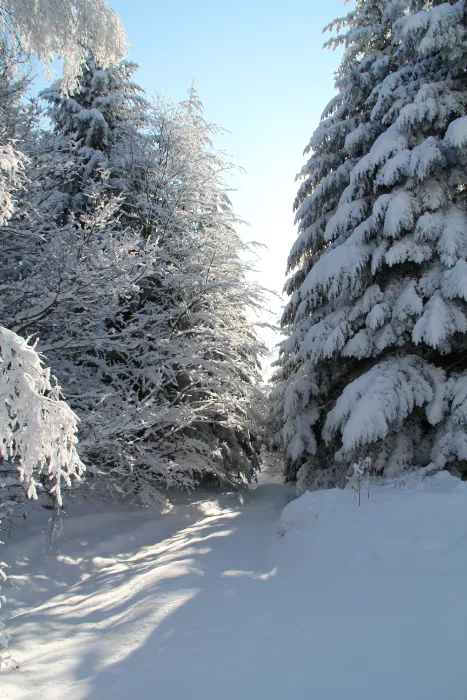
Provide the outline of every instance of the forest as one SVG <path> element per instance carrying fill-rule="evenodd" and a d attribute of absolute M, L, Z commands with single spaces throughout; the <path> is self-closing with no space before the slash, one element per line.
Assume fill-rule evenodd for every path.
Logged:
<path fill-rule="evenodd" d="M 266 637 L 298 635 L 298 666 L 303 670 L 313 649 L 326 667 L 333 643 L 319 650 L 298 623 L 305 590 L 294 591 L 294 571 L 332 608 L 328 582 L 315 571 L 347 577 L 362 594 L 337 614 L 343 656 L 353 644 L 349 608 L 364 622 L 355 643 L 363 646 L 382 629 L 388 632 L 394 668 L 400 663 L 397 644 L 421 644 L 423 616 L 442 592 L 465 584 L 467 452 L 467 10 L 466 0 L 351 0 L 346 15 L 325 26 L 326 48 L 340 58 L 331 98 L 306 145 L 290 213 L 296 236 L 284 265 L 284 291 L 281 299 L 257 279 L 263 252 L 235 209 L 231 181 L 239 167 L 218 145 L 224 129 L 209 120 L 194 82 L 182 102 L 139 86 L 125 28 L 117 13 L 101 0 L 4 0 L 0 7 L 0 480 L 2 616 L 13 605 L 12 625 L 0 623 L 0 690 L 5 677 L 6 698 L 126 698 L 115 658 L 108 672 L 88 670 L 82 678 L 51 680 L 24 651 L 43 623 L 49 631 L 50 657 L 61 664 L 60 645 L 73 625 L 65 615 L 60 637 L 44 611 L 54 604 L 72 618 L 86 596 L 97 602 L 81 615 L 93 626 L 100 613 L 98 577 L 108 572 L 102 589 L 131 612 L 124 589 L 147 576 L 140 553 L 149 550 L 154 573 L 172 550 L 180 553 L 160 601 L 147 599 L 147 620 L 173 593 L 170 580 L 204 569 L 196 549 L 200 530 L 211 526 L 221 538 L 230 520 L 245 523 L 206 568 L 206 576 L 240 581 L 238 589 L 213 586 L 214 612 L 203 602 L 181 626 L 186 636 L 194 624 L 202 640 L 219 615 L 235 649 L 240 644 L 252 697 L 310 697 L 313 686 L 300 675 L 266 684 L 250 664 L 245 629 L 236 620 L 245 611 L 260 646 Z M 161 699 L 239 697 L 219 685 L 234 653 L 230 647 L 221 653 L 208 695 L 198 670 L 226 641 L 216 627 L 220 642 L 198 654 L 192 646 L 174 646 L 172 662 L 161 672 Z M 467 676 L 445 658 L 423 686 L 415 660 L 383 698 L 463 700 Z M 378 606 L 371 577 L 376 575 L 382 599 L 390 600 L 391 575 L 401 590 L 393 610 L 405 609 L 404 621 L 393 629 L 390 614 L 371 628 L 367 606 Z M 383 664 L 362 677 L 348 660 L 349 699 L 371 700 L 383 685 Z M 284 595 L 292 617 L 266 633 L 259 623 Z M 429 589 L 413 622 L 414 636 L 400 641 L 418 599 L 403 582 L 409 576 Z M 191 685 L 171 687 L 177 655 L 192 657 Z M 123 672 L 128 679 L 145 678 L 138 695 L 155 698 L 144 658 Z M 461 649 L 466 637 L 456 621 L 464 615 L 454 606 L 448 613 L 452 646 Z M 335 700 L 345 691 L 319 675 L 316 698 Z M 70 587 L 92 585 L 68 604 L 58 581 L 62 574 Z M 134 625 L 111 649 L 124 648 L 142 634 Z M 375 572 L 367 561 L 394 561 L 394 570 Z M 69 568 L 58 574 L 63 559 L 79 563 L 80 579 Z M 119 569 L 125 551 L 136 581 Z M 82 637 L 68 656 L 83 654 L 89 638 Z M 266 312 L 280 304 L 276 328 Z M 271 349 L 266 332 L 276 331 L 278 344 Z M 268 581 L 265 598 L 257 592 L 257 581 Z M 163 623 L 147 622 L 162 640 Z M 103 643 L 100 630 L 90 637 L 98 650 Z M 317 627 L 326 636 L 330 613 Z M 169 605 L 186 605 L 180 591 Z M 37 89 L 37 74 L 45 75 L 47 86 Z M 192 570 L 178 574 L 193 553 Z M 320 610 L 306 613 L 311 628 Z M 37 581 L 48 580 L 46 599 Z M 81 527 L 87 544 L 79 549 Z M 60 75 L 51 75 L 59 58 Z"/>

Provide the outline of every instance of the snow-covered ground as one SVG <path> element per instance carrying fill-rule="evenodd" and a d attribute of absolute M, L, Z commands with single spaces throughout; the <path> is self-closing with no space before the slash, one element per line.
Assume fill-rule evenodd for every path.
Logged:
<path fill-rule="evenodd" d="M 422 482 L 371 486 L 369 500 L 365 491 L 360 508 L 351 490 L 314 492 L 290 503 L 291 488 L 263 481 L 254 491 L 188 500 L 163 517 L 150 511 L 71 504 L 58 549 L 44 553 L 43 537 L 21 529 L 1 551 L 12 566 L 12 587 L 7 589 L 11 649 L 19 668 L 0 674 L 0 698 L 94 699 L 227 700 L 421 700 L 467 700 L 467 595 L 467 485 L 444 473 Z"/>

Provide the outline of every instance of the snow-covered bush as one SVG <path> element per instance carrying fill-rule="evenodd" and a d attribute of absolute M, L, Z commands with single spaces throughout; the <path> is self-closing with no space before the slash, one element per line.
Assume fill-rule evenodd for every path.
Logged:
<path fill-rule="evenodd" d="M 34 347 L 13 332 L 0 326 L 0 385 L 1 389 L 0 416 L 0 457 L 3 465 L 13 465 L 9 472 L 13 476 L 0 479 L 0 520 L 9 516 L 12 503 L 9 488 L 21 481 L 29 498 L 36 498 L 39 487 L 44 488 L 53 496 L 58 506 L 62 506 L 62 485 L 70 486 L 72 478 L 78 480 L 85 469 L 76 451 L 78 419 L 61 397 L 60 389 L 41 360 Z M 0 672 L 3 664 L 9 664 L 7 650 L 9 635 L 0 619 Z M 1 582 L 6 580 L 6 564 L 0 560 L 0 608 L 5 599 L 1 592 Z"/>
<path fill-rule="evenodd" d="M 464 3 L 415 3 L 361 0 L 345 19 L 335 24 L 340 34 L 331 44 L 344 44 L 345 50 L 336 83 L 339 95 L 328 106 L 307 150 L 312 154 L 301 174 L 303 181 L 295 203 L 299 233 L 289 258 L 290 278 L 286 287 L 291 297 L 282 320 L 289 337 L 284 343 L 276 380 L 287 385 L 279 404 L 285 425 L 283 431 L 288 476 L 299 480 L 300 489 L 342 483 L 353 463 L 370 456 L 374 472 L 390 474 L 416 466 L 447 467 L 465 472 L 467 416 L 464 410 L 464 366 L 467 353 L 467 283 L 465 260 L 467 249 L 466 174 L 467 93 L 464 76 L 467 59 Z"/>

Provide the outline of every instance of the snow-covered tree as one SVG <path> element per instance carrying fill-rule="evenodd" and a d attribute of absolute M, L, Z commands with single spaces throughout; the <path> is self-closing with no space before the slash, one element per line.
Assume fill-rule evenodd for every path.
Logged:
<path fill-rule="evenodd" d="M 120 468 L 116 475 L 119 481 L 133 483 L 140 497 L 148 499 L 159 484 L 167 486 L 194 485 L 207 473 L 215 474 L 220 480 L 251 479 L 259 463 L 259 435 L 256 412 L 259 396 L 258 357 L 264 350 L 246 316 L 248 308 L 256 309 L 261 302 L 261 292 L 246 280 L 248 265 L 243 257 L 249 250 L 234 231 L 237 220 L 232 211 L 223 178 L 231 166 L 212 149 L 211 139 L 217 130 L 202 118 L 202 106 L 193 90 L 188 101 L 176 108 L 159 103 L 151 110 L 146 175 L 137 177 L 137 201 L 131 211 L 131 226 L 139 220 L 140 232 L 145 242 L 144 253 L 150 259 L 138 283 L 138 293 L 128 297 L 122 323 L 128 338 L 137 339 L 137 353 L 127 350 L 123 356 L 132 374 L 132 386 L 138 388 L 139 398 L 135 400 L 134 422 L 124 427 L 126 449 L 119 449 Z M 105 462 L 119 463 L 112 451 Z M 130 480 L 128 465 L 133 465 Z"/>
<path fill-rule="evenodd" d="M 125 170 L 121 163 L 115 169 L 114 156 L 121 161 L 123 143 L 126 152 L 138 125 L 131 121 L 140 102 L 129 78 L 135 67 L 127 63 L 103 71 L 90 58 L 82 72 L 80 86 L 72 96 L 66 95 L 60 82 L 44 93 L 53 130 L 42 135 L 28 150 L 28 186 L 20 197 L 16 215 L 4 232 L 4 247 L 8 252 L 9 265 L 2 271 L 2 313 L 9 326 L 17 332 L 41 337 L 41 347 L 59 375 L 65 377 L 65 386 L 74 405 L 79 409 L 79 401 L 94 408 L 106 393 L 106 379 L 101 376 L 94 386 L 81 381 L 81 375 L 89 375 L 89 382 L 93 381 L 91 366 L 95 369 L 99 362 L 98 355 L 112 329 L 112 320 L 119 312 L 121 292 L 131 288 L 138 275 L 141 262 L 133 249 L 139 237 L 118 224 L 122 199 L 119 194 L 126 186 L 116 178 Z M 81 433 L 87 434 L 85 422 Z"/>
<path fill-rule="evenodd" d="M 0 327 L 1 384 L 4 390 L 0 424 L 1 489 L 13 481 L 18 484 L 18 473 L 30 497 L 36 497 L 36 481 L 46 470 L 49 474 L 51 488 L 56 477 L 57 501 L 61 502 L 60 487 L 61 471 L 79 474 L 76 467 L 79 463 L 74 447 L 76 440 L 76 420 L 64 403 L 59 401 L 59 391 L 51 382 L 48 370 L 43 369 L 39 358 L 33 347 L 6 328 Z M 16 144 L 28 139 L 35 122 L 36 109 L 23 101 L 30 78 L 27 72 L 18 70 L 20 65 L 28 65 L 25 56 L 17 47 L 11 47 L 6 40 L 0 39 L 0 127 L 4 144 L 5 165 L 0 190 L 3 196 L 0 206 L 0 219 L 3 226 L 11 219 L 15 208 L 14 193 L 18 196 L 25 184 L 24 173 L 27 158 L 17 150 Z M 6 237 L 2 237 L 2 252 L 0 270 L 2 282 L 15 267 L 15 255 L 6 241 Z M 5 506 L 10 497 L 2 493 L 0 506 L 1 514 L 5 516 Z M 9 296 L 4 285 L 0 289 L 6 301 Z M 67 452 L 62 447 L 68 441 L 70 446 Z M 64 464 L 63 458 L 70 457 L 69 465 Z M 4 324 L 7 318 L 2 314 L 1 320 Z"/>
<path fill-rule="evenodd" d="M 146 308 L 149 300 L 156 301 L 155 325 L 149 316 L 144 320 L 148 329 L 154 328 L 161 340 L 158 350 L 165 355 L 161 364 L 164 368 L 163 396 L 178 417 L 170 417 L 160 435 L 185 473 L 196 482 L 206 473 L 213 473 L 221 480 L 251 479 L 259 464 L 260 433 L 257 411 L 260 398 L 258 357 L 265 351 L 247 317 L 248 310 L 257 310 L 262 302 L 262 292 L 246 278 L 251 265 L 244 259 L 251 251 L 234 232 L 237 221 L 228 198 L 224 177 L 232 167 L 221 153 L 213 152 L 212 139 L 219 131 L 203 119 L 202 106 L 193 88 L 188 100 L 173 110 L 160 104 L 152 112 L 152 131 L 155 136 L 157 164 L 146 204 L 146 226 L 158 247 L 159 269 L 147 276 L 143 298 Z M 163 315 L 157 309 L 162 293 Z"/>
<path fill-rule="evenodd" d="M 338 95 L 328 107 L 308 149 L 313 153 L 301 174 L 304 179 L 296 201 L 299 234 L 289 259 L 289 271 L 296 270 L 286 285 L 291 297 L 282 321 L 290 335 L 283 347 L 277 379 L 284 387 L 279 399 L 284 411 L 283 438 L 287 452 L 289 477 L 298 477 L 300 489 L 341 483 L 354 462 L 370 456 L 375 472 L 389 474 L 416 466 L 465 470 L 467 441 L 463 366 L 467 352 L 467 290 L 464 271 L 467 240 L 465 184 L 466 173 L 464 116 L 467 93 L 464 75 L 466 61 L 464 3 L 407 3 L 402 0 L 362 0 L 337 26 L 346 49 L 337 78 Z"/>
<path fill-rule="evenodd" d="M 202 105 L 193 89 L 188 100 L 169 114 L 159 106 L 153 115 L 157 146 L 159 179 L 153 181 L 151 234 L 158 244 L 159 270 L 149 274 L 143 288 L 146 309 L 149 301 L 155 302 L 155 317 L 146 316 L 144 326 L 159 335 L 160 368 L 164 367 L 163 392 L 164 400 L 171 408 L 163 430 L 155 426 L 186 475 L 197 481 L 204 473 L 213 473 L 221 480 L 251 479 L 259 463 L 258 403 L 260 398 L 258 360 L 264 349 L 246 316 L 248 310 L 257 310 L 263 301 L 261 291 L 247 280 L 248 264 L 244 258 L 250 251 L 234 231 L 237 220 L 232 211 L 223 178 L 230 167 L 221 154 L 212 152 L 211 138 L 217 130 L 202 117 Z M 163 313 L 157 310 L 162 295 Z"/>
<path fill-rule="evenodd" d="M 117 15 L 99 0 L 91 0 L 54 3 L 6 0 L 0 9 L 2 32 L 0 43 L 0 225 L 5 226 L 13 215 L 15 208 L 14 196 L 25 184 L 24 170 L 26 158 L 16 145 L 19 138 L 25 139 L 32 120 L 21 102 L 28 84 L 28 72 L 19 70 L 26 57 L 33 54 L 49 65 L 55 52 L 64 60 L 64 78 L 63 85 L 65 90 L 72 84 L 88 50 L 92 48 L 103 65 L 107 65 L 123 55 L 127 47 L 125 35 Z M 2 239 L 2 276 L 2 292 L 6 291 L 9 278 L 24 276 L 22 251 L 18 251 L 10 258 L 12 247 Z M 2 351 L 16 343 L 17 347 L 13 352 L 16 356 L 23 340 L 2 327 Z M 24 405 L 25 414 L 21 415 L 21 402 L 25 395 L 23 390 L 15 407 L 17 423 L 33 419 L 27 400 Z M 7 377 L 15 364 L 11 360 L 3 365 L 3 381 L 15 386 L 21 373 L 17 371 L 14 377 Z M 27 445 L 15 439 L 9 449 L 15 452 L 14 456 L 22 459 L 17 446 L 27 449 Z M 53 459 L 58 456 L 51 452 L 49 456 L 49 469 L 64 467 Z M 22 227 L 14 233 L 21 237 L 29 233 Z M 61 430 L 67 422 L 58 423 L 56 429 Z M 11 226 L 5 239 L 11 240 Z M 55 417 L 61 422 L 62 413 L 56 413 Z M 44 391 L 53 393 L 51 387 L 46 387 Z M 74 434 L 73 429 L 68 435 L 69 440 Z M 68 467 L 73 468 L 73 459 Z"/>
<path fill-rule="evenodd" d="M 19 103 L 24 94 L 29 82 L 28 56 L 35 56 L 49 67 L 55 54 L 63 58 L 64 78 L 61 83 L 64 93 L 74 85 L 90 50 L 103 67 L 107 67 L 123 57 L 128 47 L 126 37 L 118 16 L 102 0 L 63 0 L 53 3 L 43 0 L 5 0 L 0 7 L 0 224 L 5 224 L 14 211 L 14 196 L 23 183 L 24 156 L 15 146 L 18 137 L 17 124 L 11 118 L 13 114 L 17 115 L 23 110 Z"/>
<path fill-rule="evenodd" d="M 36 134 L 36 139 L 25 145 L 29 162 L 27 170 L 28 186 L 20 197 L 17 215 L 4 232 L 4 245 L 8 247 L 10 263 L 3 276 L 16 281 L 15 289 L 5 285 L 3 292 L 5 297 L 4 308 L 13 329 L 30 332 L 33 324 L 45 319 L 67 300 L 78 299 L 80 285 L 85 288 L 94 309 L 99 293 L 105 297 L 105 279 L 121 275 L 117 259 L 128 260 L 128 241 L 118 219 L 121 212 L 122 192 L 132 188 L 124 179 L 128 163 L 134 163 L 134 144 L 138 139 L 139 115 L 144 102 L 139 90 L 129 79 L 136 66 L 125 63 L 102 71 L 91 58 L 81 73 L 80 85 L 72 96 L 65 95 L 60 81 L 41 94 L 48 106 L 47 114 L 53 130 Z M 57 347 L 57 342 L 49 333 L 56 324 L 52 322 L 48 324 L 50 343 Z M 83 309 L 83 327 L 92 323 L 90 317 L 86 322 Z M 55 333 L 60 336 L 63 329 L 56 327 Z M 102 285 L 97 283 L 102 275 Z"/>
<path fill-rule="evenodd" d="M 110 177 L 115 169 L 115 182 L 110 179 L 109 186 L 114 192 L 126 189 L 125 184 L 120 181 L 121 175 L 137 157 L 135 153 L 136 145 L 140 140 L 139 133 L 146 121 L 147 102 L 142 89 L 132 81 L 132 76 L 139 66 L 127 61 L 104 68 L 90 53 L 83 66 L 73 93 L 64 94 L 64 80 L 58 81 L 39 95 L 48 105 L 47 113 L 52 125 L 53 133 L 62 138 L 66 149 L 73 145 L 74 157 L 83 169 L 83 177 L 92 178 L 97 168 L 108 170 Z M 78 191 L 84 187 L 81 180 L 75 187 Z"/>
<path fill-rule="evenodd" d="M 246 317 L 247 307 L 258 307 L 261 293 L 245 279 L 248 264 L 242 259 L 246 249 L 235 232 L 236 218 L 232 212 L 221 175 L 229 166 L 213 151 L 209 139 L 213 128 L 203 120 L 195 94 L 180 108 L 148 107 L 130 78 L 135 66 L 125 64 L 102 72 L 90 59 L 74 94 L 64 97 L 60 84 L 45 92 L 53 129 L 31 156 L 31 186 L 25 196 L 26 226 L 33 235 L 18 237 L 21 220 L 8 227 L 14 236 L 17 263 L 4 297 L 13 329 L 40 336 L 40 345 L 80 418 L 80 452 L 93 473 L 105 471 L 114 487 L 123 494 L 136 493 L 139 500 L 154 501 L 160 488 L 190 486 L 209 472 L 231 480 L 252 477 L 258 465 L 259 439 L 254 408 L 259 392 L 257 357 L 263 349 Z"/>

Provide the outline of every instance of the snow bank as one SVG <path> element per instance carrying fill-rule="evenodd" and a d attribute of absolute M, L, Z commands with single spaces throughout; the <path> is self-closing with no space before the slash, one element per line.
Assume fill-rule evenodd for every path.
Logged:
<path fill-rule="evenodd" d="M 467 582 L 467 484 L 443 471 L 432 478 L 402 481 L 381 486 L 370 485 L 369 499 L 366 484 L 361 493 L 361 508 L 351 489 L 309 492 L 286 506 L 281 517 L 280 532 L 283 536 L 278 549 L 279 565 L 286 569 L 296 595 L 288 611 L 289 623 L 302 617 L 294 642 L 296 646 L 296 668 L 308 676 L 313 697 L 323 700 L 370 700 L 377 697 L 381 700 L 440 700 L 444 698 L 463 700 L 467 697 L 467 669 L 465 661 L 467 606 L 465 594 Z M 281 633 L 285 659 L 290 637 Z M 292 697 L 305 697 L 300 690 Z"/>

